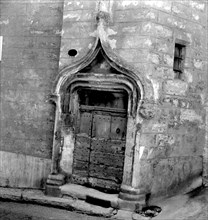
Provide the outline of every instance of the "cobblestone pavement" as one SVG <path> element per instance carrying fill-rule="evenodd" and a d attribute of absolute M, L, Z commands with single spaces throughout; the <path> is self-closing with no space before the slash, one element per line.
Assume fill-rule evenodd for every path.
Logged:
<path fill-rule="evenodd" d="M 0 201 L 0 219 L 3 220 L 106 220 L 106 218 L 91 216 L 86 215 L 77 213 L 78 212 L 72 212 L 60 209 L 58 209 L 50 207 L 41 206 L 37 205 L 20 203 Z"/>

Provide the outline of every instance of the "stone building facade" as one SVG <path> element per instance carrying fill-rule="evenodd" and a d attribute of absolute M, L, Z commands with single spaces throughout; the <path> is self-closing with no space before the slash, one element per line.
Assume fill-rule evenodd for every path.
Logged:
<path fill-rule="evenodd" d="M 0 36 L 2 36 L 1 81 L 1 118 L 0 185 L 10 187 L 43 188 L 47 180 L 48 186 L 58 187 L 66 182 L 88 185 L 104 190 L 118 192 L 121 198 L 128 200 L 141 200 L 147 195 L 162 196 L 172 195 L 181 191 L 187 191 L 206 183 L 208 174 L 207 121 L 207 10 L 207 1 L 133 0 L 98 0 L 84 1 L 66 0 L 32 0 L 26 1 L 0 0 Z"/>

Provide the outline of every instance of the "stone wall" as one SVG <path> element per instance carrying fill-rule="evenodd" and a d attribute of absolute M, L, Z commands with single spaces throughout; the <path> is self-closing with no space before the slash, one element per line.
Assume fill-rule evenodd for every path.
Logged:
<path fill-rule="evenodd" d="M 53 134 L 54 118 L 54 106 L 47 102 L 47 97 L 51 92 L 53 82 L 58 72 L 58 65 L 60 45 L 60 39 L 62 24 L 62 15 L 63 1 L 35 0 L 14 0 L 0 0 L 0 34 L 3 38 L 2 62 L 0 60 L 1 76 L 1 101 L 0 99 L 1 117 L 0 150 L 4 152 L 4 156 L 1 157 L 1 163 L 8 168 L 1 171 L 0 185 L 35 187 L 40 187 L 41 179 L 46 177 L 50 171 L 50 166 L 49 159 L 51 159 L 51 150 Z M 4 159 L 8 157 L 13 159 L 20 171 L 15 173 L 15 164 L 12 163 L 14 167 L 11 166 L 11 161 Z M 44 172 L 45 168 L 34 161 L 39 159 L 47 166 L 45 174 Z M 37 175 L 36 169 L 43 169 L 43 175 Z M 34 181 L 29 180 L 33 175 Z M 8 156 L 12 154 L 7 152 L 12 152 L 14 156 Z M 22 175 L 22 180 L 18 177 Z M 15 154 L 20 155 L 18 158 Z"/>
<path fill-rule="evenodd" d="M 206 83 L 207 79 L 206 47 L 207 37 L 206 33 L 207 27 L 206 19 L 207 11 L 205 2 L 191 1 L 116 1 L 114 6 L 113 21 L 111 27 L 117 34 L 111 38 L 116 40 L 116 46 L 115 51 L 125 60 L 135 66 L 151 80 L 155 91 L 156 105 L 156 113 L 154 119 L 150 121 L 144 120 L 141 129 L 139 145 L 142 149 L 141 164 L 141 173 L 137 175 L 140 180 L 135 180 L 135 187 L 143 187 L 148 190 L 153 194 L 170 194 L 177 191 L 180 188 L 187 187 L 194 182 L 201 183 L 200 177 L 202 170 L 202 155 L 205 144 L 204 133 L 205 113 L 204 108 Z M 178 80 L 173 70 L 174 46 L 178 39 L 187 42 L 184 72 L 181 79 Z"/>
<path fill-rule="evenodd" d="M 205 1 L 167 1 L 108 1 L 100 1 L 101 8 L 105 9 L 109 14 L 107 27 L 104 33 L 106 38 L 113 53 L 127 63 L 136 69 L 150 81 L 151 81 L 154 92 L 154 103 L 146 103 L 148 112 L 148 104 L 150 109 L 155 108 L 155 117 L 151 120 L 143 120 L 139 131 L 135 150 L 138 150 L 140 161 L 135 161 L 135 168 L 132 183 L 133 187 L 140 188 L 155 195 L 164 195 L 176 193 L 180 189 L 189 190 L 202 184 L 202 157 L 205 144 L 205 111 L 204 107 L 206 94 L 207 70 L 206 50 L 207 40 L 207 7 Z M 65 1 L 64 8 L 63 33 L 61 45 L 60 64 L 60 69 L 72 64 L 84 57 L 91 49 L 97 35 L 95 15 L 98 10 L 99 5 L 92 1 Z M 186 54 L 184 67 L 184 71 L 180 79 L 173 70 L 174 50 L 175 42 L 184 42 L 186 46 Z M 74 57 L 69 57 L 67 51 L 71 49 L 76 49 L 79 53 Z M 75 8 L 77 10 L 70 11 Z"/>

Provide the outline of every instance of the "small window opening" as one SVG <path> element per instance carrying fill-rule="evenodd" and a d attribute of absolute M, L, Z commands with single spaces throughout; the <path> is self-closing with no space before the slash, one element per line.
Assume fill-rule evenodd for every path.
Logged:
<path fill-rule="evenodd" d="M 68 51 L 68 55 L 72 57 L 76 56 L 77 54 L 77 50 L 73 49 L 72 49 Z"/>
<path fill-rule="evenodd" d="M 174 60 L 173 70 L 174 70 L 176 74 L 176 78 L 181 79 L 181 76 L 184 70 L 185 53 L 185 49 L 186 49 L 185 45 L 180 44 L 176 43 L 175 45 Z"/>

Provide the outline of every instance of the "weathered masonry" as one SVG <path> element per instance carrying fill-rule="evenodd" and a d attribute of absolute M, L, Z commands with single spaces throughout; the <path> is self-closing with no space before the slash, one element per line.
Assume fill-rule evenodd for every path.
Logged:
<path fill-rule="evenodd" d="M 113 0 L 81 1 L 58 0 L 54 1 L 21 1 L 17 5 L 11 0 L 1 2 L 0 34 L 3 38 L 1 67 L 1 149 L 0 156 L 1 186 L 38 188 L 47 186 L 48 191 L 57 193 L 60 186 L 69 183 L 84 185 L 106 192 L 115 192 L 119 194 L 119 198 L 128 201 L 143 201 L 147 195 L 152 197 L 172 195 L 179 192 L 185 192 L 207 183 L 208 174 L 207 117 L 207 1 L 172 1 L 168 0 L 120 1 Z"/>

